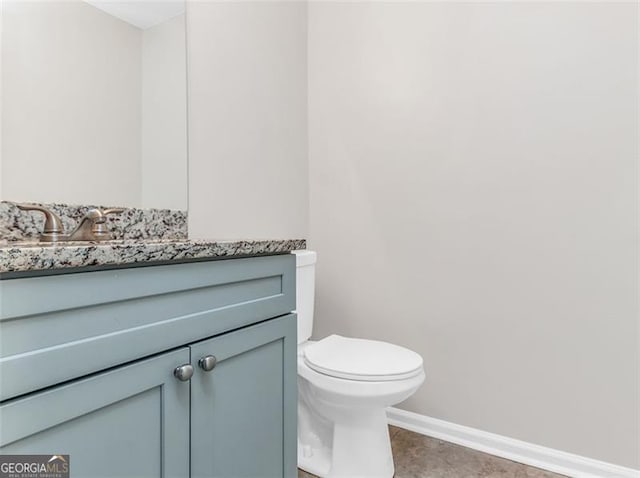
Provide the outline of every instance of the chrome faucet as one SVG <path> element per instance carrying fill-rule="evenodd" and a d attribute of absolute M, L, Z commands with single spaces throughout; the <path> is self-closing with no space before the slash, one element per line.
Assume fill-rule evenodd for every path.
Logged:
<path fill-rule="evenodd" d="M 64 228 L 60 217 L 52 211 L 40 205 L 28 204 L 21 204 L 13 203 L 21 210 L 31 210 L 42 212 L 45 216 L 45 222 L 43 231 L 40 236 L 40 242 L 79 241 L 103 241 L 113 239 L 105 224 L 107 215 L 124 212 L 124 208 L 114 208 L 102 210 L 97 208 L 93 208 L 89 209 L 73 231 L 68 236 L 64 232 Z"/>

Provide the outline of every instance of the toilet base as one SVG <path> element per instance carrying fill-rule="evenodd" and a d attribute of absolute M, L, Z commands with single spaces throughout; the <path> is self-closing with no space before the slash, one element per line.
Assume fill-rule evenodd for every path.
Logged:
<path fill-rule="evenodd" d="M 325 444 L 313 447 L 298 441 L 298 466 L 303 470 L 322 478 L 392 478 L 394 474 L 394 467 L 386 415 L 384 409 L 367 409 L 354 411 L 338 423 L 334 423 L 332 437 L 331 449 Z"/>

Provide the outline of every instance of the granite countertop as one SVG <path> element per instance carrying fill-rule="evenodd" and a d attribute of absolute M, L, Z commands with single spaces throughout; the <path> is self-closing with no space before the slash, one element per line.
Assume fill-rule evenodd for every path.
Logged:
<path fill-rule="evenodd" d="M 306 241 L 301 239 L 269 240 L 172 240 L 166 239 L 124 240 L 99 242 L 62 242 L 55 245 L 30 241 L 0 241 L 0 273 L 28 272 L 35 271 L 66 270 L 73 268 L 112 266 L 130 266 L 144 264 L 178 262 L 248 256 L 280 254 L 306 248 Z"/>
<path fill-rule="evenodd" d="M 20 210 L 14 202 L 0 200 L 0 274 L 5 278 L 34 274 L 74 272 L 74 268 L 89 270 L 203 260 L 211 260 L 235 257 L 282 254 L 306 247 L 306 241 L 301 239 L 265 240 L 189 240 L 187 233 L 187 211 L 162 209 L 124 208 L 120 214 L 107 216 L 106 226 L 114 240 L 99 242 L 61 242 L 54 244 L 38 242 L 43 226 L 43 215 L 38 212 Z M 108 209 L 112 207 L 50 203 L 35 203 L 48 209 L 59 217 L 66 231 L 72 231 L 90 208 Z"/>

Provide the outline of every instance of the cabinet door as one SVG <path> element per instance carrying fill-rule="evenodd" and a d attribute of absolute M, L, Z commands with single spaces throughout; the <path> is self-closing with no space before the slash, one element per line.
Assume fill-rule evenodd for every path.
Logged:
<path fill-rule="evenodd" d="M 0 454 L 70 454 L 70 476 L 89 478 L 94 477 L 125 478 L 189 477 L 189 382 L 181 382 L 172 376 L 174 368 L 189 362 L 189 348 L 181 349 L 26 396 L 0 404 Z"/>
<path fill-rule="evenodd" d="M 191 477 L 196 478 L 273 478 L 297 476 L 296 463 L 297 377 L 296 352 L 297 348 L 295 315 L 287 315 L 192 345 L 191 356 L 195 372 L 191 382 Z M 198 366 L 199 359 L 213 354 L 217 360 L 215 368 L 208 372 Z"/>

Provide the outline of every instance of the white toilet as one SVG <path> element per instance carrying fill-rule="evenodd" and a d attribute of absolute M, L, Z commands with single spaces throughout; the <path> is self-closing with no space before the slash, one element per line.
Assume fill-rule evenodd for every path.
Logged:
<path fill-rule="evenodd" d="M 394 469 L 385 409 L 406 399 L 416 391 L 425 379 L 422 358 L 415 352 L 389 343 L 331 335 L 317 342 L 309 341 L 312 332 L 313 318 L 316 252 L 303 250 L 294 252 L 297 262 L 298 366 L 298 466 L 309 473 L 322 477 L 357 478 L 392 478 Z"/>

